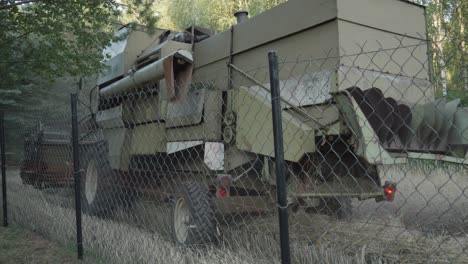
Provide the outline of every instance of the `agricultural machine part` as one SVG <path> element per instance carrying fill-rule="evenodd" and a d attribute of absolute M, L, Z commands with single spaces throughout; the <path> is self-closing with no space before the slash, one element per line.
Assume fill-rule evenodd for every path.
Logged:
<path fill-rule="evenodd" d="M 248 12 L 244 10 L 241 10 L 236 12 L 235 11 L 234 15 L 236 18 L 238 24 L 243 22 L 247 20 L 248 18 L 249 13 Z"/>
<path fill-rule="evenodd" d="M 330 198 L 324 198 L 320 200 L 319 211 L 319 212 L 323 212 L 326 214 L 333 216 L 337 219 L 346 219 L 352 216 L 352 202 L 350 198 L 346 197 L 332 197 Z"/>
<path fill-rule="evenodd" d="M 462 159 L 467 155 L 468 145 L 468 139 L 464 131 L 468 130 L 468 115 L 463 116 L 464 108 L 460 107 L 460 99 L 449 102 L 444 98 L 439 99 L 425 104 L 412 107 L 391 97 L 385 97 L 381 89 L 373 88 L 364 91 L 357 87 L 347 89 L 353 97 L 355 101 L 362 111 L 378 138 L 380 143 L 386 150 L 401 152 L 405 151 L 410 152 L 422 152 L 443 153 L 449 155 L 453 155 L 453 149 L 458 147 L 463 152 L 458 154 Z"/>
<path fill-rule="evenodd" d="M 216 185 L 216 193 L 217 197 L 224 198 L 228 197 L 230 192 L 230 189 L 233 185 L 233 180 L 231 176 L 230 175 L 222 174 L 221 174 L 217 176 L 217 177 L 215 185 Z"/>
<path fill-rule="evenodd" d="M 386 181 L 383 187 L 383 189 L 385 197 L 386 200 L 391 202 L 392 201 L 394 200 L 394 197 L 397 190 L 397 184 L 389 181 Z"/>
<path fill-rule="evenodd" d="M 181 50 L 174 52 L 162 59 L 156 61 L 141 69 L 135 71 L 123 78 L 101 89 L 100 94 L 101 97 L 108 97 L 131 92 L 141 85 L 150 81 L 158 81 L 165 77 L 166 81 L 166 86 L 169 98 L 174 98 L 183 93 L 175 89 L 185 90 L 189 83 L 191 78 L 193 61 L 192 54 L 188 51 Z"/>
<path fill-rule="evenodd" d="M 439 119 L 425 120 L 415 122 L 414 120 L 425 114 L 429 116 L 439 110 L 432 106 L 439 104 L 441 100 L 411 107 L 392 98 L 386 98 L 382 96 L 382 91 L 377 88 L 363 91 L 355 86 L 346 90 L 335 92 L 333 96 L 337 106 L 342 114 L 343 120 L 353 134 L 355 139 L 353 143 L 356 154 L 364 158 L 368 163 L 385 165 L 401 163 L 406 163 L 408 158 L 443 160 L 456 163 L 468 164 L 465 158 L 468 154 L 468 142 L 464 133 L 468 127 L 468 116 L 464 107 L 453 107 L 458 105 L 458 101 L 443 106 L 445 110 L 441 110 L 446 120 Z M 434 131 L 434 138 L 428 139 L 425 129 Z M 454 116 L 450 117 L 452 113 L 459 113 Z M 439 123 L 446 126 L 443 129 Z M 426 127 L 424 130 L 421 124 Z"/>
<path fill-rule="evenodd" d="M 182 245 L 190 245 L 203 244 L 213 242 L 216 238 L 216 222 L 210 193 L 208 191 L 204 186 L 196 182 L 187 182 L 178 186 L 178 192 L 176 196 L 176 201 L 174 206 L 173 219 L 172 224 L 174 237 L 176 242 Z"/>
<path fill-rule="evenodd" d="M 69 142 L 69 138 L 66 131 L 54 131 L 49 127 L 45 127 L 39 122 L 25 138 L 24 143 L 24 156 L 21 163 L 20 176 L 24 184 L 28 184 L 38 189 L 51 188 L 67 187 L 71 186 L 73 182 L 72 175 L 72 164 L 70 159 Z"/>
<path fill-rule="evenodd" d="M 102 217 L 108 217 L 112 215 L 114 208 L 115 210 L 117 205 L 116 203 L 118 199 L 117 194 L 112 191 L 111 181 L 112 172 L 107 161 L 102 153 L 97 154 L 83 153 L 82 155 L 86 157 L 81 163 L 82 168 L 85 168 L 81 181 L 81 198 L 83 210 L 86 214 Z"/>

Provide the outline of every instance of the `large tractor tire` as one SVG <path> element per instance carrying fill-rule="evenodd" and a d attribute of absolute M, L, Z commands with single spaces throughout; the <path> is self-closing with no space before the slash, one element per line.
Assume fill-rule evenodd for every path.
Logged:
<path fill-rule="evenodd" d="M 173 216 L 172 226 L 174 238 L 178 244 L 187 246 L 205 244 L 216 241 L 217 232 L 216 231 L 217 227 L 215 217 L 211 196 L 208 190 L 202 185 L 196 182 L 188 182 L 182 184 L 177 188 Z"/>
<path fill-rule="evenodd" d="M 116 193 L 114 191 L 110 183 L 111 183 L 112 171 L 105 155 L 92 155 L 83 163 L 84 172 L 81 181 L 81 197 L 83 210 L 86 214 L 101 217 L 111 217 L 116 207 L 117 201 Z"/>

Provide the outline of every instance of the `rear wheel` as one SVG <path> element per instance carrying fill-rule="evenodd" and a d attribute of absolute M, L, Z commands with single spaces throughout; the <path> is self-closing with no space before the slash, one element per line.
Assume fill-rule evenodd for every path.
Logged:
<path fill-rule="evenodd" d="M 110 216 L 114 210 L 116 201 L 113 193 L 110 187 L 110 183 L 109 179 L 111 176 L 112 171 L 107 161 L 105 158 L 99 157 L 93 157 L 84 164 L 85 172 L 81 184 L 81 190 L 82 204 L 84 212 L 91 215 L 102 216 L 100 217 Z"/>
<path fill-rule="evenodd" d="M 211 196 L 207 189 L 199 183 L 193 182 L 188 182 L 181 185 L 177 193 L 174 208 L 172 225 L 174 238 L 178 244 L 185 245 L 207 244 L 216 240 L 216 227 L 215 214 L 213 208 Z"/>

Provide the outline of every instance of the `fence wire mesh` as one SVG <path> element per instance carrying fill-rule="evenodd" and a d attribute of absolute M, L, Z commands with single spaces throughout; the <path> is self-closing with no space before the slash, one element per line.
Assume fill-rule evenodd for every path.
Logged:
<path fill-rule="evenodd" d="M 428 44 L 408 37 L 394 40 L 397 45 L 385 46 L 378 42 L 352 45 L 353 49 L 332 50 L 322 57 L 295 56 L 280 49 L 280 79 L 284 149 L 286 168 L 291 256 L 294 263 L 468 263 L 468 180 L 467 176 L 468 116 L 465 93 L 456 99 L 450 91 L 463 90 L 463 86 L 451 86 L 450 77 L 460 85 L 460 78 L 446 76 L 428 53 Z M 180 74 L 173 83 L 159 80 L 118 92 L 118 83 L 95 89 L 82 96 L 79 126 L 84 252 L 113 262 L 130 263 L 270 263 L 280 260 L 274 148 L 267 57 L 266 52 L 255 65 L 230 62 L 202 71 L 192 70 L 184 61 L 177 61 L 176 67 Z M 23 142 L 11 141 L 10 146 L 23 156 L 19 169 L 9 168 L 8 187 L 12 220 L 68 244 L 74 240 L 73 180 L 70 135 L 70 114 L 65 114 L 57 120 L 33 118 L 35 124 L 9 134 L 24 135 Z"/>

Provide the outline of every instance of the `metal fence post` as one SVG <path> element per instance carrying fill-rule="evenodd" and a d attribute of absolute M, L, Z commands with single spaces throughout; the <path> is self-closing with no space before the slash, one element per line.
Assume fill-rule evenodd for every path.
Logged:
<path fill-rule="evenodd" d="M 1 168 L 2 186 L 2 190 L 3 212 L 3 226 L 6 227 L 8 226 L 8 221 L 7 202 L 6 173 L 6 163 L 5 144 L 5 140 L 4 119 L 4 113 L 2 110 L 0 113 L 0 142 L 1 154 L 0 152 L 1 160 Z"/>
<path fill-rule="evenodd" d="M 78 251 L 78 259 L 82 259 L 83 257 L 82 227 L 81 208 L 81 187 L 80 178 L 81 174 L 80 169 L 79 143 L 78 122 L 77 105 L 78 99 L 77 94 L 71 94 L 71 100 L 72 122 L 72 141 L 73 163 L 74 186 L 75 198 L 76 226 L 77 249 Z"/>
<path fill-rule="evenodd" d="M 281 254 L 281 260 L 283 264 L 290 263 L 289 230 L 288 229 L 288 209 L 287 198 L 286 181 L 285 168 L 283 144 L 283 132 L 282 128 L 281 105 L 280 99 L 279 76 L 278 56 L 276 51 L 271 51 L 268 53 L 269 63 L 270 85 L 271 89 L 271 98 L 272 110 L 273 128 L 274 140 L 275 158 L 276 172 L 277 192 L 279 219 Z"/>

